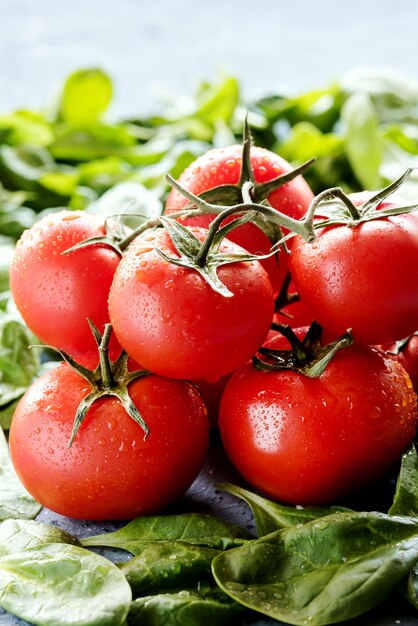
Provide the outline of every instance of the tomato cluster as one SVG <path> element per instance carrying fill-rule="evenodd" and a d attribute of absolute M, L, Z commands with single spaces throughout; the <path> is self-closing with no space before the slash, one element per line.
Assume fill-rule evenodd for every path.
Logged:
<path fill-rule="evenodd" d="M 276 154 L 249 146 L 248 136 L 243 146 L 210 151 L 190 166 L 168 197 L 165 219 L 147 224 L 109 247 L 109 231 L 99 216 L 73 210 L 48 215 L 20 238 L 9 277 L 12 293 L 26 323 L 41 340 L 63 351 L 67 361 L 35 382 L 19 404 L 10 431 L 11 456 L 24 485 L 42 503 L 63 514 L 81 518 L 126 518 L 159 510 L 181 495 L 195 478 L 205 458 L 208 442 L 207 404 L 214 422 L 219 409 L 219 426 L 226 452 L 245 478 L 262 491 L 288 503 L 313 504 L 331 501 L 387 472 L 416 435 L 417 403 L 410 378 L 399 360 L 374 345 L 399 341 L 417 329 L 418 319 L 418 214 L 397 199 L 386 200 L 402 180 L 376 194 L 349 197 L 336 188 L 314 197 L 304 179 Z M 321 344 L 318 324 L 294 333 L 288 329 L 318 320 L 330 345 Z"/>

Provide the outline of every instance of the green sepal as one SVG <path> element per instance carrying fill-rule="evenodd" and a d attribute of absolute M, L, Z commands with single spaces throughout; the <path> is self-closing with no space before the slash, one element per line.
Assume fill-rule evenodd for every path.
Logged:
<path fill-rule="evenodd" d="M 168 233 L 176 250 L 180 256 L 180 258 L 186 257 L 191 259 L 197 256 L 201 247 L 201 242 L 190 230 L 175 219 L 161 216 L 160 221 Z"/>
<path fill-rule="evenodd" d="M 116 361 L 110 361 L 108 354 L 108 345 L 112 329 L 110 324 L 106 324 L 105 331 L 102 335 L 92 321 L 88 320 L 93 335 L 97 344 L 100 357 L 99 365 L 94 370 L 90 370 L 80 364 L 66 352 L 50 346 L 43 346 L 58 352 L 66 363 L 76 372 L 89 382 L 91 390 L 81 401 L 77 409 L 69 442 L 68 447 L 72 445 L 80 427 L 93 404 L 102 397 L 113 396 L 117 398 L 127 413 L 144 431 L 144 440 L 149 436 L 148 426 L 129 396 L 128 387 L 129 383 L 136 379 L 152 375 L 148 370 L 137 370 L 133 372 L 128 372 L 128 363 L 129 355 L 123 350 Z"/>
<path fill-rule="evenodd" d="M 409 177 L 414 168 L 408 168 L 403 175 L 387 186 L 379 191 L 370 198 L 358 206 L 354 204 L 350 198 L 339 188 L 335 188 L 326 190 L 314 198 L 312 205 L 315 213 L 327 218 L 314 223 L 314 229 L 317 230 L 328 226 L 339 225 L 355 226 L 361 223 L 410 213 L 414 211 L 418 210 L 418 204 L 390 207 L 378 210 L 379 204 L 396 191 Z"/>
<path fill-rule="evenodd" d="M 251 221 L 254 212 L 249 211 L 217 230 L 212 239 L 202 264 L 199 259 L 203 243 L 187 228 L 172 218 L 164 217 L 160 218 L 170 237 L 179 257 L 171 257 L 158 248 L 154 249 L 166 261 L 198 272 L 214 291 L 225 297 L 231 297 L 235 295 L 226 287 L 217 274 L 218 267 L 229 264 L 241 262 L 249 262 L 264 259 L 277 253 L 273 251 L 265 255 L 256 255 L 248 253 L 236 254 L 218 252 L 223 240 L 234 228 Z"/>
<path fill-rule="evenodd" d="M 322 347 L 320 340 L 322 329 L 317 322 L 313 322 L 304 338 L 300 340 L 288 325 L 275 324 L 276 329 L 287 338 L 292 350 L 279 350 L 263 347 L 259 349 L 259 354 L 268 359 L 263 359 L 255 355 L 253 359 L 254 368 L 263 371 L 270 371 L 291 370 L 311 378 L 317 378 L 321 376 L 329 362 L 340 349 L 350 346 L 353 342 L 353 338 L 349 330 L 338 339 Z"/>
<path fill-rule="evenodd" d="M 383 201 L 398 189 L 408 179 L 412 172 L 413 172 L 414 168 L 408 168 L 401 176 L 386 187 L 381 190 L 370 198 L 362 205 L 362 209 L 363 213 L 367 213 L 375 210 L 379 205 Z"/>

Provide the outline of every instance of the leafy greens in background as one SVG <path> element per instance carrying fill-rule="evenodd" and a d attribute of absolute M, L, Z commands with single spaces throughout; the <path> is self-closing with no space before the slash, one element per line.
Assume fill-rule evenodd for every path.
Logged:
<path fill-rule="evenodd" d="M 69 76 L 64 85 L 58 105 L 43 112 L 26 110 L 0 115 L 0 233 L 13 241 L 37 218 L 37 214 L 46 209 L 68 206 L 75 209 L 84 209 L 111 188 L 122 183 L 134 183 L 142 196 L 150 189 L 155 202 L 161 203 L 166 191 L 164 176 L 169 171 L 175 178 L 194 159 L 212 146 L 223 146 L 239 140 L 245 111 L 249 110 L 249 122 L 257 144 L 278 152 L 295 165 L 315 156 L 318 161 L 306 176 L 316 192 L 328 186 L 340 185 L 347 190 L 380 187 L 418 160 L 418 86 L 410 79 L 389 72 L 353 71 L 328 86 L 294 96 L 273 94 L 252 102 L 244 102 L 237 79 L 228 76 L 213 84 L 202 82 L 193 98 L 180 98 L 162 106 L 160 113 L 130 120 L 108 121 L 106 115 L 113 93 L 111 78 L 101 69 L 83 69 Z M 417 179 L 409 184 L 416 189 Z"/>
<path fill-rule="evenodd" d="M 41 372 L 40 353 L 38 349 L 28 349 L 29 345 L 39 343 L 22 321 L 9 296 L 8 292 L 1 292 L 0 297 L 0 427 L 9 429 L 11 419 L 17 403 L 35 376 Z M 4 249 L 0 248 L 2 254 Z"/>

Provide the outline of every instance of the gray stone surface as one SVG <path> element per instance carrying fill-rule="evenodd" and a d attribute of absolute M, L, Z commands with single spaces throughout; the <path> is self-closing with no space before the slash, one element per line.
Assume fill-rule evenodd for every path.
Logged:
<path fill-rule="evenodd" d="M 286 2 L 282 0 L 176 0 L 71 0 L 0 0 L 0 112 L 19 106 L 42 106 L 68 72 L 82 66 L 97 65 L 105 67 L 115 78 L 117 93 L 116 114 L 134 114 L 156 107 L 151 93 L 160 87 L 187 95 L 201 76 L 212 77 L 223 68 L 236 74 L 242 79 L 247 95 L 288 87 L 298 89 L 319 85 L 356 66 L 385 66 L 416 75 L 418 4 L 415 0 L 326 0 Z"/>

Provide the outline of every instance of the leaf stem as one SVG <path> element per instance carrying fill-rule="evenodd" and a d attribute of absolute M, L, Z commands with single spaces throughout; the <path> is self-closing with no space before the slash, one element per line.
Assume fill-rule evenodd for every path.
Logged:
<path fill-rule="evenodd" d="M 317 195 L 312 201 L 305 216 L 305 220 L 313 220 L 314 215 L 317 208 L 320 203 L 329 198 L 339 198 L 344 204 L 348 210 L 350 217 L 356 222 L 361 220 L 361 214 L 359 210 L 341 188 L 336 187 L 325 190 Z"/>
<path fill-rule="evenodd" d="M 109 351 L 109 342 L 112 330 L 111 324 L 106 324 L 105 327 L 103 336 L 99 346 L 100 366 L 102 381 L 103 388 L 109 389 L 115 385 L 115 381 L 113 375 L 108 353 Z"/>

